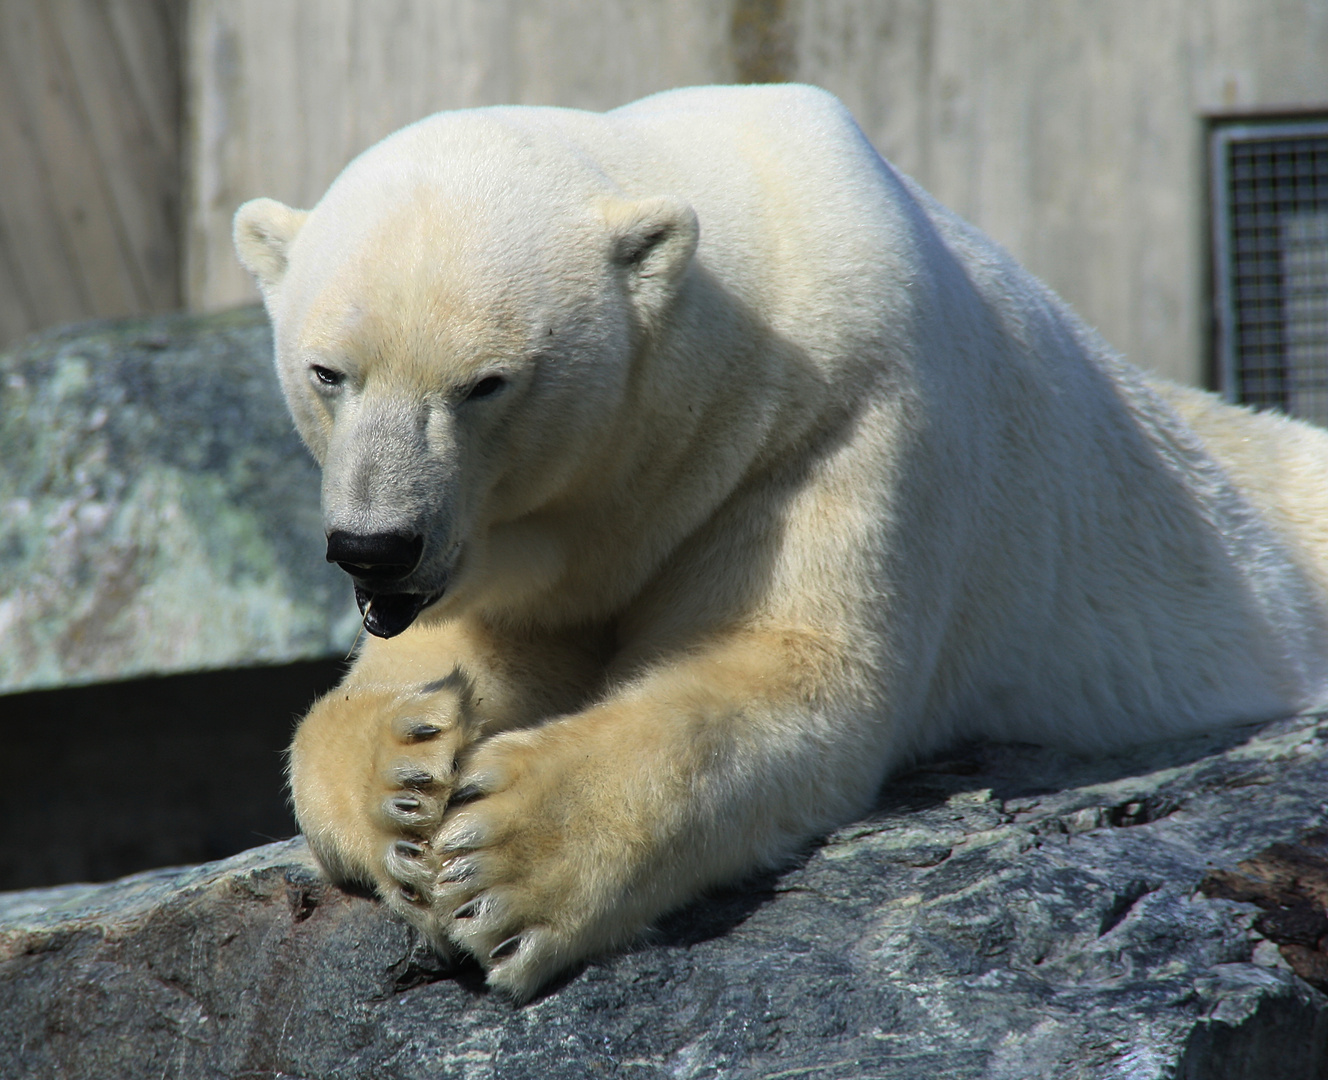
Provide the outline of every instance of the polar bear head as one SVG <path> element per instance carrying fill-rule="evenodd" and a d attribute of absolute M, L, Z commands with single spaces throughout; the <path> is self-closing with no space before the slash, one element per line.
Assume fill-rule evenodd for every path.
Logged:
<path fill-rule="evenodd" d="M 299 432 L 323 468 L 322 502 L 329 558 L 351 574 L 367 630 L 385 638 L 399 633 L 432 604 L 442 611 L 484 599 L 488 592 L 538 587 L 558 574 L 557 552 L 541 551 L 535 521 L 568 493 L 588 485 L 613 442 L 631 438 L 640 418 L 629 406 L 637 357 L 653 348 L 686 282 L 699 235 L 696 216 L 686 203 L 667 194 L 636 198 L 624 193 L 577 150 L 534 125 L 476 112 L 441 115 L 400 132 L 353 161 L 311 212 L 297 211 L 268 198 L 247 202 L 237 211 L 233 238 L 241 261 L 257 280 L 273 325 L 278 375 Z"/>

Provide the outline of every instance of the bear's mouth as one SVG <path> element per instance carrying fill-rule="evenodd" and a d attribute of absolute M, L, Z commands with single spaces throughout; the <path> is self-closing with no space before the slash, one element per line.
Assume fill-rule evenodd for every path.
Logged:
<path fill-rule="evenodd" d="M 354 591 L 357 605 L 363 617 L 364 628 L 369 633 L 385 639 L 398 635 L 411 625 L 422 610 L 442 597 L 442 590 L 431 594 L 415 593 L 374 593 L 355 582 Z"/>

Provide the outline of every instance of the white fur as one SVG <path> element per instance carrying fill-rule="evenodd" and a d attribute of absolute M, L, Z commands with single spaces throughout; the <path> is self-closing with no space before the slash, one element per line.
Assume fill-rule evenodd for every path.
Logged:
<path fill-rule="evenodd" d="M 344 686 L 313 710 L 296 739 L 292 777 L 301 822 L 330 869 L 373 882 L 438 941 L 473 951 L 496 983 L 521 996 L 576 958 L 626 940 L 663 911 L 865 810 L 890 769 L 959 736 L 1045 741 L 1088 752 L 1322 705 L 1328 689 L 1328 436 L 1307 426 L 1223 406 L 1207 395 L 1154 383 L 1123 362 L 1005 253 L 888 167 L 833 97 L 807 86 L 675 90 L 606 114 L 513 107 L 441 114 L 401 131 L 354 161 L 307 218 L 265 199 L 240 208 L 235 239 L 273 315 L 281 380 L 302 435 L 323 464 L 327 529 L 413 531 L 425 536 L 425 557 L 404 588 L 444 596 L 398 639 L 371 642 Z M 403 759 L 432 769 L 438 785 L 414 826 L 382 819 Z M 409 715 L 440 716 L 453 741 L 404 745 L 399 724 Z M 468 679 L 473 707 L 420 688 L 456 668 Z M 483 798 L 446 810 L 452 755 Z M 493 399 L 463 401 L 466 388 L 495 373 L 508 387 Z M 384 855 L 402 835 L 428 842 L 423 856 Z M 319 390 L 311 364 L 345 373 L 336 391 Z M 511 956 L 488 952 L 513 933 L 522 943 Z M 395 895 L 415 867 L 418 900 Z M 479 915 L 454 917 L 456 903 L 475 899 Z M 447 880 L 464 865 L 472 885 Z"/>

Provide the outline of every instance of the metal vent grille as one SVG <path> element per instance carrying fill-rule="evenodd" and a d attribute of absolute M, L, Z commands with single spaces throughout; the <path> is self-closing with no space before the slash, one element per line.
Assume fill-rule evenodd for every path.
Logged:
<path fill-rule="evenodd" d="M 1219 387 L 1231 401 L 1278 409 L 1328 426 L 1328 121 L 1231 125 L 1214 129 L 1212 150 Z"/>

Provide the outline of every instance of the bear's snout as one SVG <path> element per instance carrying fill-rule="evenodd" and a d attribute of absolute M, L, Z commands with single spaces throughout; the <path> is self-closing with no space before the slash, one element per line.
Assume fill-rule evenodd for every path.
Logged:
<path fill-rule="evenodd" d="M 337 564 L 347 573 L 358 579 L 376 584 L 399 581 L 413 572 L 419 563 L 423 552 L 423 536 L 400 532 L 377 533 L 360 535 L 337 530 L 328 535 L 326 560 Z"/>

